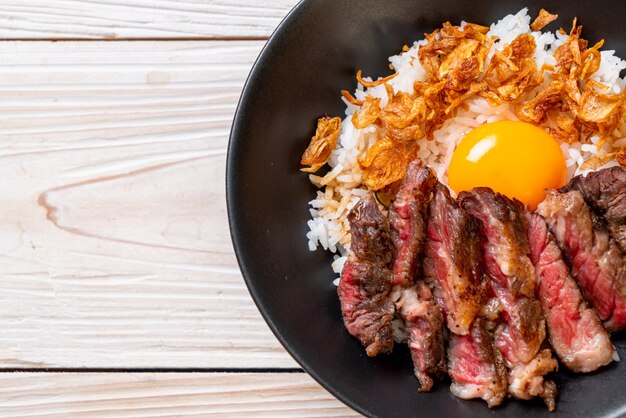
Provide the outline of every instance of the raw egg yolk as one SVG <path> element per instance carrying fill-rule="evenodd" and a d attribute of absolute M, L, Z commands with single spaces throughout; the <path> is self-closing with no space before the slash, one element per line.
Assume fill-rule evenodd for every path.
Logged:
<path fill-rule="evenodd" d="M 448 171 L 448 181 L 451 188 L 457 193 L 470 190 L 475 187 L 486 186 L 510 198 L 515 198 L 535 209 L 545 196 L 544 190 L 548 188 L 559 188 L 564 185 L 566 177 L 565 161 L 561 149 L 555 140 L 541 128 L 525 122 L 511 121 L 501 121 L 483 125 L 472 130 L 461 140 L 454 152 Z"/>

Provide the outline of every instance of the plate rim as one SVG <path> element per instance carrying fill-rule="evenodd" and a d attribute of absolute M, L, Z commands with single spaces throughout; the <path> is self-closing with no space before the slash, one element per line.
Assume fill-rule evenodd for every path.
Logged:
<path fill-rule="evenodd" d="M 315 364 L 304 360 L 289 340 L 285 338 L 277 327 L 261 299 L 260 293 L 256 287 L 245 256 L 244 245 L 245 239 L 241 234 L 242 226 L 245 222 L 241 218 L 236 196 L 241 192 L 242 181 L 238 176 L 235 155 L 241 155 L 242 142 L 239 138 L 244 125 L 246 124 L 244 112 L 249 112 L 251 91 L 261 69 L 267 62 L 269 56 L 282 36 L 290 26 L 294 25 L 298 19 L 315 0 L 299 0 L 278 24 L 263 46 L 250 69 L 238 100 L 232 121 L 227 148 L 225 175 L 225 184 L 227 212 L 230 236 L 237 262 L 249 293 L 261 316 L 276 338 L 288 353 L 302 369 L 306 373 L 338 400 L 356 412 L 368 417 L 376 416 L 367 407 L 357 403 L 350 398 L 348 393 L 336 388 L 332 381 L 321 376 L 315 369 Z M 236 194 L 234 187 L 236 183 L 239 187 Z M 497 414 L 497 410 L 488 409 Z M 531 2 L 526 6 L 535 5 Z M 283 370 L 294 371 L 287 368 Z"/>
<path fill-rule="evenodd" d="M 314 366 L 309 364 L 302 359 L 291 344 L 282 335 L 274 323 L 269 314 L 261 302 L 246 263 L 242 245 L 238 236 L 241 229 L 237 216 L 237 205 L 233 185 L 237 182 L 236 177 L 234 156 L 237 152 L 241 125 L 245 123 L 242 113 L 250 95 L 255 77 L 264 60 L 267 59 L 268 51 L 274 47 L 277 36 L 281 34 L 286 27 L 292 24 L 297 17 L 308 5 L 313 0 L 300 0 L 279 23 L 268 39 L 255 60 L 247 77 L 237 104 L 229 136 L 226 159 L 226 170 L 225 181 L 227 212 L 230 236 L 237 262 L 247 288 L 256 306 L 264 320 L 274 335 L 288 353 L 304 371 L 333 396 L 355 411 L 365 416 L 372 416 L 371 412 L 351 400 L 322 377 L 314 370 Z"/>

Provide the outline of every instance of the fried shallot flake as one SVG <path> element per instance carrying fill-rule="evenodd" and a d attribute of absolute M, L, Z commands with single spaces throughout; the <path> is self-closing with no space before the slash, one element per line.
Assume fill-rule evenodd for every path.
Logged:
<path fill-rule="evenodd" d="M 599 124 L 610 122 L 614 115 L 619 115 L 624 99 L 624 94 L 607 94 L 601 93 L 590 87 L 591 83 L 587 83 L 585 90 L 581 97 L 578 108 L 574 112 L 580 119 L 586 122 L 591 122 Z"/>
<path fill-rule="evenodd" d="M 580 38 L 582 31 L 582 26 L 577 26 L 577 21 L 575 18 L 568 38 L 564 44 L 557 48 L 554 54 L 557 64 L 557 73 L 569 75 L 572 78 L 576 78 L 582 68 L 582 54 L 587 48 L 588 42 L 585 40 Z"/>
<path fill-rule="evenodd" d="M 515 110 L 518 117 L 523 121 L 538 124 L 543 120 L 548 110 L 550 110 L 561 102 L 561 96 L 565 86 L 563 82 L 558 80 L 554 80 L 544 89 L 539 92 L 533 99 L 517 104 Z"/>
<path fill-rule="evenodd" d="M 364 101 L 360 110 L 359 110 L 352 115 L 352 122 L 355 128 L 360 129 L 366 128 L 375 122 L 378 118 L 381 111 L 380 107 L 380 103 L 381 99 L 371 96 L 367 96 Z"/>
<path fill-rule="evenodd" d="M 594 156 L 585 161 L 580 167 L 580 171 L 589 170 L 595 170 L 603 166 L 611 161 L 615 158 L 618 153 L 617 152 L 613 152 L 600 156 Z"/>
<path fill-rule="evenodd" d="M 551 129 L 550 128 L 550 133 L 553 137 L 570 144 L 580 141 L 581 133 L 581 125 L 579 121 L 565 112 L 557 111 L 556 114 L 555 121 L 556 127 Z"/>
<path fill-rule="evenodd" d="M 309 145 L 302 156 L 301 160 L 301 164 L 309 167 L 301 168 L 301 171 L 313 173 L 323 166 L 328 160 L 333 149 L 335 149 L 337 139 L 340 131 L 341 121 L 339 117 L 323 117 L 318 119 L 318 122 L 315 135 L 313 136 Z"/>
<path fill-rule="evenodd" d="M 344 99 L 349 103 L 357 106 L 361 106 L 363 105 L 363 101 L 356 99 L 353 95 L 352 97 L 351 93 L 346 90 L 341 90 L 341 94 Z"/>
<path fill-rule="evenodd" d="M 533 36 L 529 34 L 521 34 L 501 50 L 495 53 L 488 66 L 484 77 L 488 90 L 479 94 L 487 99 L 492 106 L 512 102 L 538 85 L 537 74 L 537 66 L 533 56 L 536 49 L 536 44 Z"/>
<path fill-rule="evenodd" d="M 358 70 L 356 77 L 358 82 L 365 87 L 369 88 L 371 87 L 375 87 L 386 83 L 397 76 L 398 76 L 399 73 L 395 73 L 389 76 L 380 79 L 375 81 L 367 81 L 362 78 L 362 71 Z"/>
<path fill-rule="evenodd" d="M 429 82 L 436 82 L 441 80 L 454 68 L 463 60 L 472 57 L 474 52 L 487 40 L 486 34 L 490 28 L 474 24 L 468 23 L 462 29 L 458 26 L 453 26 L 449 22 L 445 22 L 442 28 L 425 35 L 428 42 L 419 48 L 418 56 L 421 63 L 427 74 L 427 78 Z"/>
<path fill-rule="evenodd" d="M 369 149 L 364 157 L 359 160 L 363 173 L 363 180 L 366 186 L 371 190 L 377 191 L 392 183 L 396 182 L 404 177 L 409 160 L 404 145 L 396 142 L 389 138 L 384 138 L 379 140 Z"/>
<path fill-rule="evenodd" d="M 599 49 L 601 48 L 604 43 L 604 40 L 602 40 L 597 43 L 591 48 L 586 50 L 581 56 L 581 68 L 580 72 L 579 77 L 582 81 L 586 79 L 600 68 L 601 56 Z"/>
<path fill-rule="evenodd" d="M 558 14 L 552 14 L 542 8 L 540 11 L 538 16 L 533 22 L 530 26 L 532 31 L 540 31 L 544 27 L 550 23 L 558 18 Z"/>
<path fill-rule="evenodd" d="M 398 141 L 414 141 L 419 139 L 424 136 L 420 126 L 426 118 L 427 106 L 423 97 L 418 97 L 414 98 L 407 93 L 403 92 L 393 93 L 393 89 L 389 86 L 387 91 L 390 98 L 386 107 L 381 110 L 380 117 L 380 123 L 382 127 L 384 135 L 391 139 Z"/>
<path fill-rule="evenodd" d="M 472 58 L 479 48 L 481 44 L 479 41 L 469 38 L 461 39 L 456 48 L 446 55 L 441 62 L 438 71 L 438 79 L 442 79 L 453 70 L 459 68 L 464 61 Z"/>
<path fill-rule="evenodd" d="M 597 90 L 605 88 L 604 86 L 592 80 L 587 81 L 583 92 L 575 92 L 573 83 L 570 79 L 569 83 L 571 92 L 568 99 L 572 102 L 569 107 L 571 111 L 588 129 L 599 134 L 600 140 L 598 144 L 598 148 L 604 144 L 620 124 L 623 115 L 622 108 L 625 102 L 625 92 L 619 94 L 603 93 Z"/>

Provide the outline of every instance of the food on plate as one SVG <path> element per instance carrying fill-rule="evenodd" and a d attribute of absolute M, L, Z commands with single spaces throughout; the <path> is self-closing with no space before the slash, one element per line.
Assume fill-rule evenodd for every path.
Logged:
<path fill-rule="evenodd" d="M 509 370 L 509 394 L 519 399 L 529 400 L 538 396 L 543 399 L 549 411 L 553 412 L 556 408 L 557 385 L 553 381 L 545 379 L 545 375 L 557 369 L 557 362 L 553 357 L 550 349 L 546 349 L 541 350 L 529 363 L 518 363 Z"/>
<path fill-rule="evenodd" d="M 391 237 L 394 245 L 395 253 L 393 265 L 393 285 L 403 287 L 410 286 L 413 282 L 419 267 L 420 257 L 425 240 L 428 209 L 430 198 L 437 184 L 437 179 L 431 169 L 423 166 L 420 160 L 416 160 L 409 165 L 403 181 L 400 185 L 393 204 L 389 210 L 389 217 L 391 229 Z"/>
<path fill-rule="evenodd" d="M 596 312 L 588 307 L 571 275 L 568 267 L 563 260 L 561 251 L 557 245 L 553 235 L 548 229 L 544 219 L 537 214 L 528 214 L 527 215 L 528 227 L 528 237 L 531 261 L 535 267 L 538 285 L 536 292 L 545 316 L 550 343 L 561 362 L 574 372 L 590 372 L 610 363 L 613 359 L 615 351 L 608 334 L 602 325 Z"/>
<path fill-rule="evenodd" d="M 549 191 L 545 200 L 538 206 L 537 213 L 544 217 L 550 229 L 554 234 L 571 266 L 573 276 L 585 297 L 593 307 L 609 332 L 626 328 L 626 268 L 623 254 L 615 241 L 611 239 L 607 230 L 599 226 L 600 222 L 587 206 L 580 192 L 574 190 L 569 192 Z"/>
<path fill-rule="evenodd" d="M 457 26 L 447 22 L 389 59 L 392 74 L 376 79 L 356 73 L 357 90 L 340 92 L 346 107 L 345 118 L 322 116 L 300 163 L 318 190 L 310 210 L 307 238 L 311 251 L 321 247 L 335 254 L 332 264 L 346 330 L 364 345 L 368 355 L 389 354 L 398 343 L 409 346 L 420 391 L 428 391 L 448 372 L 451 393 L 462 399 L 481 398 L 491 407 L 501 404 L 507 396 L 520 399 L 542 398 L 550 411 L 556 408 L 557 388 L 552 378 L 560 363 L 576 373 L 592 372 L 618 359 L 608 333 L 626 328 L 626 79 L 619 78 L 626 62 L 603 48 L 604 42 L 588 43 L 576 18 L 568 30 L 541 31 L 558 17 L 543 9 L 532 23 L 526 8 L 489 26 L 463 22 Z"/>
<path fill-rule="evenodd" d="M 500 405 L 507 393 L 507 379 L 502 356 L 493 343 L 490 332 L 495 328 L 495 322 L 483 317 L 482 310 L 488 298 L 487 288 L 488 284 L 483 272 L 481 246 L 481 227 L 479 221 L 457 205 L 446 186 L 438 182 L 429 209 L 426 245 L 423 264 L 424 277 L 432 288 L 436 300 L 446 317 L 446 323 L 450 333 L 448 345 L 448 374 L 452 380 L 451 391 L 457 396 L 464 399 L 483 398 L 490 407 Z"/>
<path fill-rule="evenodd" d="M 433 289 L 435 298 L 445 314 L 447 326 L 456 335 L 466 335 L 470 333 L 470 326 L 486 302 L 487 296 L 487 282 L 483 272 L 481 248 L 481 227 L 477 219 L 458 206 L 451 196 L 447 187 L 439 183 L 436 188 L 435 194 L 430 204 L 425 255 L 424 256 L 424 277 Z"/>
<path fill-rule="evenodd" d="M 549 13 L 548 11 L 542 8 L 540 11 L 538 16 L 533 22 L 530 26 L 531 30 L 536 31 L 540 30 L 551 22 L 557 19 L 559 15 Z"/>
<path fill-rule="evenodd" d="M 496 332 L 495 339 L 505 358 L 512 362 L 529 362 L 538 352 L 545 336 L 544 319 L 538 302 L 535 297 L 536 278 L 533 265 L 528 257 L 529 251 L 526 235 L 526 228 L 524 208 L 519 202 L 511 200 L 487 188 L 477 188 L 469 192 L 462 192 L 458 198 L 460 205 L 482 223 L 483 237 L 482 249 L 484 264 L 492 294 L 496 297 L 501 309 L 507 314 L 507 323 Z"/>
<path fill-rule="evenodd" d="M 310 172 L 315 172 L 325 164 L 326 164 L 330 156 L 332 150 L 335 148 L 341 122 L 340 118 L 334 118 L 324 117 L 319 119 L 315 136 L 313 137 L 309 146 L 305 151 L 301 159 L 301 164 L 311 166 L 306 168 L 302 168 L 301 171 Z"/>
<path fill-rule="evenodd" d="M 434 383 L 432 377 L 440 377 L 446 373 L 446 364 L 443 331 L 443 317 L 441 311 L 434 300 L 430 289 L 423 281 L 420 272 L 420 261 L 426 233 L 426 224 L 428 213 L 428 205 L 437 181 L 436 177 L 430 168 L 424 167 L 418 159 L 409 164 L 404 179 L 400 185 L 388 214 L 391 227 L 391 235 L 394 250 L 392 299 L 405 325 L 407 340 L 414 366 L 414 371 L 420 383 L 420 391 L 429 391 Z"/>
<path fill-rule="evenodd" d="M 566 174 L 565 158 L 557 142 L 544 130 L 530 123 L 515 121 L 501 121 L 479 126 L 466 134 L 456 147 L 448 169 L 448 184 L 457 193 L 470 190 L 475 187 L 486 186 L 511 198 L 517 199 L 533 208 L 545 197 L 544 189 L 560 188 L 565 184 Z"/>
<path fill-rule="evenodd" d="M 420 383 L 419 392 L 425 392 L 430 391 L 433 385 L 433 377 L 442 377 L 446 371 L 445 347 L 443 329 L 443 317 L 441 311 L 432 298 L 431 292 L 427 285 L 421 281 L 403 291 L 396 305 L 397 310 L 404 321 L 406 329 L 406 341 L 410 350 L 414 368 L 414 372 Z"/>
<path fill-rule="evenodd" d="M 393 348 L 393 333 L 391 321 L 394 313 L 394 307 L 389 297 L 392 281 L 391 265 L 392 252 L 388 220 L 380 211 L 373 197 L 366 196 L 351 211 L 349 216 L 353 240 L 350 249 L 350 254 L 343 270 L 341 282 L 338 287 L 338 291 L 344 323 L 350 334 L 360 340 L 365 347 L 368 356 L 375 356 L 381 353 L 390 353 Z"/>
<path fill-rule="evenodd" d="M 622 251 L 626 253 L 626 171 L 622 170 L 618 167 L 589 173 L 586 177 L 578 176 L 572 179 L 564 190 L 576 190 L 580 192 L 588 205 L 600 218 L 606 221 L 606 225 L 612 237 L 616 242 Z"/>
<path fill-rule="evenodd" d="M 509 393 L 519 399 L 530 399 L 537 396 L 542 398 L 550 410 L 555 409 L 556 386 L 553 381 L 543 379 L 544 375 L 555 370 L 558 364 L 552 358 L 549 350 L 541 350 L 545 335 L 545 320 L 539 303 L 536 298 L 536 280 L 534 268 L 528 256 L 529 251 L 525 210 L 520 201 L 514 201 L 488 188 L 480 187 L 468 192 L 462 192 L 458 198 L 461 206 L 471 214 L 482 222 L 484 236 L 482 249 L 485 267 L 491 291 L 502 311 L 501 319 L 493 335 L 496 347 L 502 352 L 509 374 Z"/>
<path fill-rule="evenodd" d="M 492 407 L 500 405 L 506 396 L 508 388 L 507 373 L 503 358 L 500 352 L 494 345 L 490 330 L 494 326 L 493 322 L 479 317 L 474 320 L 471 326 L 469 334 L 465 335 L 451 334 L 448 344 L 448 373 L 452 381 L 450 389 L 453 394 L 462 399 L 481 398 L 486 401 L 488 406 Z"/>

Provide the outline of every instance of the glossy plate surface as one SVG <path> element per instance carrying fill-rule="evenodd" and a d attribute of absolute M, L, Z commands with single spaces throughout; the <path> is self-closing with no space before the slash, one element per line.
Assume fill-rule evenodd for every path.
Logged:
<path fill-rule="evenodd" d="M 482 401 L 465 401 L 455 398 L 449 391 L 449 381 L 440 382 L 433 393 L 419 394 L 407 348 L 398 346 L 393 356 L 374 359 L 367 358 L 362 347 L 344 329 L 330 265 L 331 255 L 322 251 L 309 252 L 305 236 L 309 215 L 307 202 L 314 197 L 315 189 L 300 170 L 299 159 L 314 132 L 316 119 L 325 114 L 343 116 L 344 106 L 339 97 L 340 89 L 354 90 L 356 84 L 354 76 L 358 69 L 373 77 L 389 74 L 387 58 L 448 20 L 457 25 L 462 20 L 487 24 L 527 6 L 530 2 L 501 0 L 308 0 L 298 5 L 278 28 L 256 62 L 244 90 L 231 133 L 227 167 L 227 201 L 232 237 L 241 269 L 254 300 L 274 333 L 302 367 L 338 398 L 365 415 L 387 417 L 433 416 L 448 417 L 615 417 L 626 414 L 626 365 L 615 364 L 597 373 L 579 377 L 562 370 L 556 377 L 560 393 L 556 413 L 550 415 L 540 401 L 524 402 L 509 400 L 500 408 L 490 411 Z M 601 38 L 606 39 L 605 49 L 616 49 L 619 56 L 626 57 L 626 0 L 552 1 L 531 4 L 530 14 L 535 17 L 540 6 L 559 15 L 559 20 L 545 29 L 555 30 L 560 25 L 569 30 L 576 15 L 583 26 L 583 36 L 592 44 Z M 626 338 L 613 338 L 621 357 L 626 359 Z"/>

